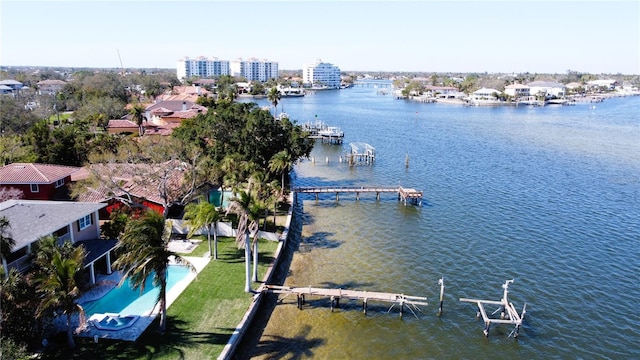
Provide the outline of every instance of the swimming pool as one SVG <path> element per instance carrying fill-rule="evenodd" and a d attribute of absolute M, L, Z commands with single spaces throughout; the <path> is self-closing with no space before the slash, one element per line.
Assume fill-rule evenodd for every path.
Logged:
<path fill-rule="evenodd" d="M 123 316 L 130 315 L 142 315 L 151 311 L 156 303 L 156 300 L 159 293 L 159 289 L 153 286 L 152 275 L 146 279 L 144 292 L 140 293 L 140 289 L 135 290 L 131 288 L 128 278 L 121 286 L 115 287 L 99 299 L 81 304 L 84 309 L 87 318 L 94 314 L 115 313 Z M 167 282 L 167 294 L 175 284 L 186 278 L 190 271 L 187 267 L 176 265 L 172 265 L 168 267 Z"/>

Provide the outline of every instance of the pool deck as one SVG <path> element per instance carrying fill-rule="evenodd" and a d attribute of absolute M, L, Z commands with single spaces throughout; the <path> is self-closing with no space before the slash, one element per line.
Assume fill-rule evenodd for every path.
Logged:
<path fill-rule="evenodd" d="M 157 305 L 153 310 L 143 314 L 139 314 L 140 316 L 131 327 L 120 330 L 98 330 L 87 318 L 87 326 L 83 329 L 77 332 L 75 336 L 94 338 L 97 342 L 100 339 L 107 339 L 131 341 L 136 341 L 141 334 L 146 330 L 156 317 L 159 311 L 159 307 Z M 169 307 L 204 268 L 208 264 L 210 259 L 207 257 L 189 257 L 185 257 L 196 269 L 196 273 L 191 272 L 185 278 L 174 285 L 167 294 L 167 307 Z M 103 275 L 98 278 L 100 285 L 85 294 L 79 299 L 79 303 L 99 299 L 117 285 L 121 277 L 121 272 L 115 272 L 109 275 Z M 59 317 L 54 320 L 54 325 L 60 330 L 66 329 L 66 317 Z M 76 329 L 79 325 L 79 316 L 75 315 L 72 319 L 72 326 Z"/>

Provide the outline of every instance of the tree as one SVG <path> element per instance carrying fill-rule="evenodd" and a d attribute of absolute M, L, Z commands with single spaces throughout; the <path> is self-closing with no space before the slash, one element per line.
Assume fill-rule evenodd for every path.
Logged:
<path fill-rule="evenodd" d="M 155 304 L 160 304 L 160 318 L 159 331 L 163 334 L 166 330 L 166 308 L 167 272 L 170 259 L 174 259 L 176 263 L 184 265 L 194 271 L 193 265 L 176 253 L 169 250 L 168 245 L 170 238 L 170 232 L 167 228 L 165 217 L 149 209 L 141 218 L 129 221 L 121 238 L 116 248 L 120 257 L 114 262 L 114 266 L 123 272 L 121 284 L 128 278 L 133 288 L 144 290 L 146 280 L 150 275 L 153 280 L 153 285 L 160 289 Z"/>
<path fill-rule="evenodd" d="M 293 164 L 291 157 L 287 151 L 284 150 L 277 153 L 270 159 L 269 164 L 269 170 L 275 173 L 281 173 L 282 178 L 281 183 L 281 188 L 284 189 L 285 174 L 287 174 Z"/>
<path fill-rule="evenodd" d="M 196 231 L 204 227 L 207 227 L 207 236 L 209 248 L 209 257 L 213 257 L 214 260 L 217 260 L 217 223 L 220 219 L 220 215 L 216 207 L 207 201 L 204 197 L 200 197 L 197 203 L 190 203 L 186 205 L 184 219 L 189 227 L 189 232 L 187 236 L 191 238 Z M 214 244 L 212 249 L 211 236 L 213 230 Z"/>
<path fill-rule="evenodd" d="M 280 99 L 281 99 L 281 95 L 279 90 L 278 88 L 274 86 L 269 91 L 267 97 L 269 101 L 273 104 L 274 108 L 274 118 L 276 114 L 277 105 Z"/>
<path fill-rule="evenodd" d="M 139 129 L 139 136 L 142 137 L 144 133 L 143 122 L 145 109 L 141 105 L 137 104 L 131 107 L 130 111 L 129 111 L 132 116 L 132 121 L 134 122 L 138 125 Z"/>
<path fill-rule="evenodd" d="M 38 307 L 36 311 L 36 316 L 40 318 L 51 311 L 59 311 L 66 316 L 67 324 L 67 339 L 69 348 L 74 349 L 75 345 L 71 323 L 72 316 L 79 312 L 81 320 L 79 324 L 83 325 L 84 311 L 82 307 L 76 302 L 81 294 L 79 287 L 77 285 L 76 278 L 82 269 L 86 254 L 83 246 L 78 246 L 70 253 L 68 257 L 63 255 L 62 251 L 54 250 L 52 255 L 51 262 L 48 266 L 46 271 L 41 272 L 36 279 L 38 293 L 41 293 L 41 299 Z"/>
<path fill-rule="evenodd" d="M 6 255 L 10 254 L 12 250 L 15 245 L 15 241 L 12 237 L 10 233 L 10 224 L 8 219 L 3 215 L 0 219 L 0 257 L 2 262 L 2 266 L 5 271 L 5 275 L 9 275 L 6 271 L 7 266 L 6 261 Z"/>
<path fill-rule="evenodd" d="M 257 238 L 258 224 L 256 220 L 255 213 L 252 209 L 256 209 L 254 205 L 256 200 L 251 192 L 244 190 L 239 190 L 234 198 L 232 198 L 226 213 L 232 213 L 238 215 L 238 226 L 236 238 L 236 242 L 239 248 L 244 248 L 245 252 L 245 292 L 251 292 L 251 276 L 250 272 L 251 264 L 251 244 L 249 243 L 250 235 L 255 233 Z"/>

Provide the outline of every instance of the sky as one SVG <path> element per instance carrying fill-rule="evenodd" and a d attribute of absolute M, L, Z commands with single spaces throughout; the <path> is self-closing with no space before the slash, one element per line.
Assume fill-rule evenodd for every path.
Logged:
<path fill-rule="evenodd" d="M 640 0 L 618 1 L 403 1 L 213 1 L 142 1 L 62 1 L 0 0 L 0 66 L 102 67 L 113 68 L 174 68 L 179 58 L 205 56 L 228 60 L 253 57 L 278 62 L 280 70 L 296 70 L 319 59 L 337 66 L 344 71 L 469 72 L 510 73 L 565 73 L 569 70 L 597 74 L 640 74 Z"/>

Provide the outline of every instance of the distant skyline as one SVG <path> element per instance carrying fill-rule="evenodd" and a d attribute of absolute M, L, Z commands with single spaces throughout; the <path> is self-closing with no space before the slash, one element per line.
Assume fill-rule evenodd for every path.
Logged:
<path fill-rule="evenodd" d="M 640 1 L 503 1 L 499 2 L 479 1 L 235 1 L 59 1 L 1 0 L 0 5 L 0 66 L 108 67 L 145 68 L 175 68 L 179 58 L 205 56 L 229 60 L 254 57 L 278 62 L 280 70 L 296 70 L 319 59 L 334 64 L 344 71 L 469 72 L 536 73 L 565 73 L 569 70 L 595 74 L 604 73 L 640 74 Z"/>

